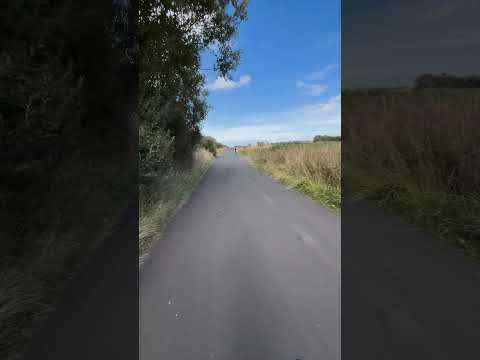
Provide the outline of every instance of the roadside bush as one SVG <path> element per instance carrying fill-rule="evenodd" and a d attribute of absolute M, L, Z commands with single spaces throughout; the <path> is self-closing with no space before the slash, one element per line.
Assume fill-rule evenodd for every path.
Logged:
<path fill-rule="evenodd" d="M 217 142 L 214 138 L 209 136 L 206 136 L 202 138 L 201 143 L 200 143 L 202 147 L 209 151 L 212 155 L 217 156 L 217 149 L 218 149 L 222 147 L 221 144 L 217 143 Z"/>

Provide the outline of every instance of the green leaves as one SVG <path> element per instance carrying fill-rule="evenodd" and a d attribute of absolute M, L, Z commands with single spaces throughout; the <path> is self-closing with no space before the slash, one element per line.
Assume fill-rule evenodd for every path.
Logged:
<path fill-rule="evenodd" d="M 214 69 L 221 76 L 228 77 L 230 72 L 236 68 L 240 61 L 240 52 L 232 47 L 231 40 L 235 34 L 239 22 L 246 19 L 248 0 L 195 0 L 167 1 L 141 0 L 139 25 L 140 41 L 140 98 L 138 112 L 143 134 L 140 138 L 140 169 L 146 171 L 165 157 L 161 152 L 167 148 L 151 145 L 158 141 L 157 137 L 171 137 L 174 158 L 180 159 L 189 157 L 196 142 L 200 140 L 200 125 L 207 115 L 209 108 L 206 99 L 205 78 L 200 69 L 200 53 L 216 44 Z"/>
<path fill-rule="evenodd" d="M 200 145 L 207 150 L 212 154 L 217 157 L 217 149 L 218 149 L 224 146 L 223 145 L 217 142 L 216 139 L 210 136 L 203 136 L 201 140 Z"/>

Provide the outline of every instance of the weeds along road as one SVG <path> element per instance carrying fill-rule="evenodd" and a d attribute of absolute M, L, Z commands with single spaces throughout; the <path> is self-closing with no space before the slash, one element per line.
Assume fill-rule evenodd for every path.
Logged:
<path fill-rule="evenodd" d="M 340 360 L 340 249 L 340 216 L 318 205 L 262 175 L 244 159 L 228 150 L 224 156 L 216 160 L 199 185 L 188 204 L 179 212 L 167 230 L 166 236 L 156 246 L 140 271 L 139 343 L 141 360 L 173 359 L 180 360 L 203 359 L 265 359 L 286 360 L 305 359 Z"/>

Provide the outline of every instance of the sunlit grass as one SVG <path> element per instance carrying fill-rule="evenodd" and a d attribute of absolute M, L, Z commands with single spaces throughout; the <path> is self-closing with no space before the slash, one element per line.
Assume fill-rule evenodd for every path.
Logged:
<path fill-rule="evenodd" d="M 177 169 L 173 168 L 168 171 L 161 174 L 153 175 L 145 184 L 140 187 L 140 205 L 139 232 L 139 251 L 141 260 L 147 255 L 161 237 L 167 225 L 176 213 L 188 200 L 202 177 L 208 169 L 213 159 L 213 154 L 202 148 L 195 151 L 194 158 L 193 167 L 189 169 Z"/>
<path fill-rule="evenodd" d="M 431 90 L 394 92 L 384 91 L 374 93 L 356 92 L 342 95 L 342 133 L 344 140 L 343 163 L 345 187 L 357 198 L 369 199 L 438 236 L 449 240 L 470 254 L 478 256 L 480 248 L 480 143 L 480 90 Z"/>
<path fill-rule="evenodd" d="M 337 141 L 320 142 L 299 144 L 283 144 L 246 147 L 241 150 L 242 154 L 248 156 L 254 164 L 268 175 L 290 187 L 298 190 L 318 202 L 330 208 L 339 210 L 341 201 L 341 144 Z"/>

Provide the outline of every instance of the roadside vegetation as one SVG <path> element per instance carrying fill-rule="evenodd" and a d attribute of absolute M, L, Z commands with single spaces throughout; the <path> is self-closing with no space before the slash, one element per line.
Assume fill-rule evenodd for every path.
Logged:
<path fill-rule="evenodd" d="M 146 257 L 157 241 L 161 238 L 168 223 L 188 200 L 198 184 L 212 163 L 215 157 L 222 156 L 224 145 L 219 143 L 212 137 L 205 136 L 195 147 L 192 156 L 192 160 L 187 167 L 173 163 L 172 166 L 167 167 L 163 173 L 157 173 L 155 172 L 142 176 L 140 183 L 139 194 L 139 248 L 140 264 L 142 264 Z"/>
<path fill-rule="evenodd" d="M 480 254 L 480 144 L 480 128 L 478 124 L 480 113 L 480 88 L 461 88 L 462 81 L 453 76 L 420 76 L 414 89 L 386 89 L 350 91 L 342 93 L 342 120 L 344 188 L 357 199 L 368 199 L 400 215 L 406 220 L 423 228 L 439 237 L 446 239 L 464 251 L 476 257 Z M 464 79 L 464 82 L 473 83 L 478 77 Z"/>
<path fill-rule="evenodd" d="M 236 68 L 240 60 L 240 52 L 234 49 L 231 41 L 240 22 L 246 19 L 248 1 L 229 0 L 225 1 L 214 0 L 206 1 L 191 0 L 183 1 L 165 1 L 141 0 L 139 22 L 140 48 L 139 101 L 137 113 L 139 128 L 140 212 L 140 237 L 139 246 L 141 261 L 161 236 L 165 226 L 190 195 L 214 157 L 219 155 L 223 146 L 213 138 L 202 136 L 200 129 L 209 109 L 205 87 L 206 79 L 201 69 L 201 54 L 207 51 L 213 53 L 215 60 L 210 70 L 219 76 L 228 78 L 230 72 Z"/>
<path fill-rule="evenodd" d="M 314 142 L 309 142 L 270 144 L 242 147 L 240 152 L 248 157 L 253 164 L 268 175 L 284 184 L 301 192 L 318 202 L 332 209 L 340 211 L 341 197 L 341 142 L 336 140 L 324 141 L 318 139 Z"/>
<path fill-rule="evenodd" d="M 2 45 L 0 52 L 0 218 L 0 359 L 18 359 L 28 345 L 34 331 L 54 308 L 67 283 L 86 262 L 109 234 L 136 191 L 136 128 L 132 124 L 135 91 L 134 62 L 127 54 L 134 56 L 134 46 L 127 29 L 131 29 L 133 18 L 124 4 L 103 9 L 94 1 L 85 1 L 78 5 L 68 1 L 42 2 L 27 0 L 3 2 L 0 14 Z M 112 14 L 116 20 L 105 24 Z"/>
<path fill-rule="evenodd" d="M 140 178 L 140 207 L 143 214 L 148 214 L 157 198 L 160 202 L 171 190 L 175 199 L 184 199 L 207 165 L 210 156 L 198 147 L 201 140 L 200 125 L 208 111 L 205 88 L 205 78 L 200 69 L 200 54 L 215 45 L 213 71 L 225 78 L 238 64 L 241 54 L 230 45 L 239 22 L 246 18 L 247 1 L 167 1 L 141 0 L 136 9 L 131 1 L 102 2 L 87 0 L 81 2 L 61 1 L 8 1 L 4 2 L 0 13 L 2 42 L 0 57 L 0 220 L 0 359 L 18 359 L 31 340 L 33 332 L 54 309 L 65 286 L 108 236 L 129 203 L 136 200 L 139 174 Z M 166 199 L 167 207 L 173 208 L 173 201 Z M 155 188 L 157 193 L 148 192 Z"/>
<path fill-rule="evenodd" d="M 140 263 L 142 263 L 159 238 L 161 238 L 166 226 L 176 213 L 188 200 L 204 174 L 208 169 L 213 159 L 214 155 L 203 147 L 201 147 L 194 152 L 192 165 L 189 168 L 183 169 L 179 167 L 171 167 L 164 173 L 143 178 L 140 186 L 139 237 Z"/>

